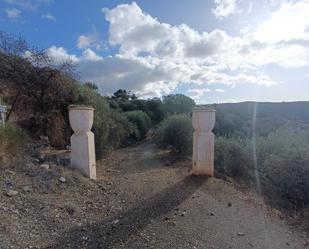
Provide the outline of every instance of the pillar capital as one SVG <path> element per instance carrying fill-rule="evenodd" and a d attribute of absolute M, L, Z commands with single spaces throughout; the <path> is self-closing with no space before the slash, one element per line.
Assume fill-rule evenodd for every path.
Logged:
<path fill-rule="evenodd" d="M 209 132 L 214 128 L 215 124 L 215 110 L 202 106 L 197 106 L 192 110 L 193 114 L 192 117 L 193 127 L 195 131 L 200 132 Z"/>
<path fill-rule="evenodd" d="M 93 122 L 94 108 L 90 107 L 73 105 L 70 105 L 68 109 L 69 109 L 69 118 L 71 127 L 75 133 L 84 133 L 89 132 L 93 124 Z"/>

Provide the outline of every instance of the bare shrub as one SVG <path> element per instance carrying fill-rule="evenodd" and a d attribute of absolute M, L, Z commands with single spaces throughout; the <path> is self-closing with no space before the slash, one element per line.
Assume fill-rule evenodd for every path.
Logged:
<path fill-rule="evenodd" d="M 62 114 L 58 112 L 52 112 L 47 118 L 47 125 L 46 134 L 48 137 L 51 144 L 55 147 L 59 148 L 63 148 L 67 145 L 70 144 L 70 135 L 71 137 L 70 129 L 68 126 L 68 122 Z"/>
<path fill-rule="evenodd" d="M 73 103 L 75 98 L 75 86 L 74 73 L 75 65 L 69 61 L 65 61 L 59 64 L 54 61 L 48 54 L 46 50 L 40 50 L 31 48 L 22 37 L 8 35 L 4 32 L 0 32 L 0 91 L 9 107 L 7 117 L 8 122 L 14 114 L 14 119 L 18 121 L 28 121 L 29 126 L 27 128 L 36 135 L 47 135 L 47 127 L 56 120 L 50 120 L 50 113 L 56 111 L 60 116 L 54 118 L 66 120 L 67 106 Z"/>
<path fill-rule="evenodd" d="M 23 155 L 25 142 L 26 142 L 26 134 L 21 130 L 12 126 L 7 125 L 5 126 L 1 126 L 0 124 L 0 167 L 10 166 L 14 164 L 14 163 L 19 157 Z"/>

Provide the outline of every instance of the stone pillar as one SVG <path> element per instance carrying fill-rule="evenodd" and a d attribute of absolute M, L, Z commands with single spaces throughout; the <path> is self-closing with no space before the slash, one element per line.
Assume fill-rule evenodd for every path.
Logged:
<path fill-rule="evenodd" d="M 0 105 L 0 124 L 5 125 L 6 113 L 7 109 L 6 106 Z"/>
<path fill-rule="evenodd" d="M 96 179 L 96 162 L 95 153 L 94 134 L 90 130 L 93 124 L 93 115 L 94 109 L 89 107 L 79 106 L 69 106 L 69 114 L 70 124 L 74 132 L 74 133 L 71 137 L 71 166 L 79 170 L 84 174 L 91 179 Z"/>
<path fill-rule="evenodd" d="M 193 162 L 192 175 L 203 175 L 214 176 L 214 135 L 211 130 L 214 128 L 215 122 L 215 110 L 202 107 L 197 107 L 193 109 L 193 114 L 192 121 L 194 130 L 193 145 L 193 157 L 192 155 Z"/>

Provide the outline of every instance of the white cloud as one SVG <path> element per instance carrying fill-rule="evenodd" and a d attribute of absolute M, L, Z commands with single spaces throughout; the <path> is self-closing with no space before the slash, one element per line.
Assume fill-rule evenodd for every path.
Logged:
<path fill-rule="evenodd" d="M 10 8 L 12 9 L 7 9 L 5 10 L 8 18 L 15 19 L 20 18 L 21 16 L 21 11 L 15 8 Z"/>
<path fill-rule="evenodd" d="M 90 48 L 86 48 L 88 49 L 84 50 L 82 55 L 83 57 L 83 59 L 90 61 L 102 61 L 103 59 L 104 58 L 98 55 L 92 50 Z"/>
<path fill-rule="evenodd" d="M 257 29 L 255 33 L 255 37 L 258 41 L 263 42 L 270 43 L 274 43 L 282 41 L 288 41 L 294 39 L 305 39 L 309 40 L 309 34 L 308 30 L 309 26 L 309 0 L 303 0 L 292 3 L 293 2 L 286 3 L 282 3 L 278 11 L 274 12 L 271 17 L 271 18 L 263 22 Z"/>
<path fill-rule="evenodd" d="M 237 103 L 237 100 L 233 99 L 228 99 L 224 100 L 219 102 L 220 103 Z"/>
<path fill-rule="evenodd" d="M 50 4 L 54 2 L 54 0 L 5 0 L 6 3 L 14 6 L 18 6 L 18 7 L 32 11 L 37 11 L 39 6 L 42 4 Z"/>
<path fill-rule="evenodd" d="M 70 61 L 74 63 L 78 63 L 79 62 L 79 58 L 75 55 L 71 55 L 67 52 L 65 48 L 61 47 L 51 46 L 53 47 L 48 48 L 47 50 L 47 54 L 53 59 L 55 63 L 59 63 L 59 64 L 66 61 Z"/>
<path fill-rule="evenodd" d="M 226 91 L 224 89 L 220 89 L 218 88 L 214 90 L 215 92 L 220 93 L 222 93 Z"/>
<path fill-rule="evenodd" d="M 206 92 L 207 93 L 211 92 L 211 89 L 207 88 L 195 88 L 187 90 L 188 95 L 192 98 L 197 101 L 200 101 Z"/>
<path fill-rule="evenodd" d="M 104 43 L 100 40 L 100 36 L 98 32 L 95 31 L 95 32 L 85 35 L 80 35 L 77 40 L 76 45 L 79 49 L 84 49 L 89 48 L 91 47 L 96 49 L 99 50 L 103 49 L 105 47 Z"/>
<path fill-rule="evenodd" d="M 238 1 L 236 0 L 214 0 L 214 2 L 216 5 L 216 6 L 212 11 L 215 16 L 220 19 L 226 17 L 227 17 L 233 14 L 239 13 L 241 12 L 239 8 Z"/>
<path fill-rule="evenodd" d="M 291 0 L 264 0 L 264 1 L 267 6 L 274 7 L 278 7 L 283 3 L 290 1 Z"/>
<path fill-rule="evenodd" d="M 145 60 L 138 58 L 126 58 L 120 55 L 110 56 L 96 61 L 92 60 L 90 61 L 82 60 L 80 63 L 80 69 L 84 80 L 90 81 L 98 83 L 101 90 L 104 94 L 109 94 L 120 88 L 125 88 L 133 91 L 142 96 L 161 96 L 162 93 L 167 94 L 177 86 L 177 82 L 174 80 L 176 72 L 166 70 L 165 68 L 156 67 L 152 65 Z"/>
<path fill-rule="evenodd" d="M 112 46 L 119 46 L 119 54 L 113 57 L 105 58 L 91 66 L 91 73 L 85 71 L 89 68 L 84 62 L 83 71 L 87 76 L 87 80 L 93 80 L 101 85 L 103 91 L 117 90 L 117 86 L 122 86 L 138 92 L 142 95 L 154 95 L 159 96 L 176 88 L 179 83 L 214 84 L 220 83 L 233 86 L 239 84 L 257 84 L 269 86 L 277 82 L 255 69 L 251 74 L 242 71 L 242 69 L 255 68 L 251 62 L 243 62 L 243 56 L 241 52 L 247 44 L 251 48 L 250 41 L 246 41 L 240 37 L 232 37 L 222 30 L 214 30 L 209 33 L 205 32 L 201 33 L 185 25 L 173 26 L 161 22 L 142 11 L 136 3 L 131 4 L 122 4 L 112 9 L 104 9 L 105 18 L 110 23 L 109 30 L 109 41 Z M 79 40 L 77 45 L 81 48 L 86 48 L 91 44 L 87 36 Z M 102 74 L 101 66 L 108 67 L 109 62 L 113 64 L 106 76 Z M 124 66 L 131 69 L 124 71 Z M 228 74 L 233 71 L 233 75 Z M 114 85 L 114 81 L 119 82 Z"/>
<path fill-rule="evenodd" d="M 56 21 L 56 20 L 55 16 L 50 13 L 46 13 L 41 16 L 44 20 L 45 19 L 52 21 Z"/>
<path fill-rule="evenodd" d="M 196 101 L 198 102 L 198 103 L 203 101 L 204 98 L 205 100 L 205 94 L 208 93 L 212 94 L 215 93 L 221 93 L 226 92 L 222 89 L 216 88 L 217 89 L 203 88 L 192 88 L 187 90 L 187 94 Z"/>
<path fill-rule="evenodd" d="M 254 3 L 253 2 L 249 2 L 246 12 L 246 14 L 251 14 L 251 13 L 253 9 Z"/>
<path fill-rule="evenodd" d="M 210 32 L 199 32 L 184 24 L 176 26 L 161 22 L 148 14 L 143 12 L 136 3 L 119 5 L 112 9 L 104 9 L 105 18 L 109 23 L 109 44 L 120 50 L 114 55 L 103 57 L 93 50 L 100 41 L 98 35 L 88 35 L 80 36 L 76 44 L 82 51 L 82 56 L 70 55 L 62 48 L 52 47 L 53 54 L 61 58 L 68 56 L 79 62 L 82 79 L 92 81 L 98 84 L 103 93 L 111 93 L 120 88 L 124 88 L 134 91 L 143 96 L 158 96 L 171 92 L 180 84 L 194 84 L 202 86 L 221 84 L 233 87 L 242 84 L 255 84 L 263 86 L 270 86 L 279 82 L 262 72 L 263 67 L 270 64 L 274 64 L 284 68 L 301 67 L 309 65 L 309 41 L 307 37 L 309 32 L 308 27 L 297 28 L 298 39 L 293 39 L 287 34 L 266 40 L 260 35 L 263 29 L 263 25 L 245 30 L 238 36 L 232 36 L 223 30 L 214 30 Z M 293 17 L 299 18 L 295 11 L 301 2 L 304 8 L 308 0 L 304 0 L 287 6 L 292 10 L 288 20 L 293 23 Z M 284 4 L 264 23 L 272 23 L 276 16 L 282 12 L 282 7 L 288 13 Z M 307 14 L 301 12 L 302 21 Z M 223 92 L 217 89 L 216 93 Z"/>
<path fill-rule="evenodd" d="M 91 43 L 91 39 L 84 35 L 83 35 L 79 36 L 79 37 L 77 41 L 77 47 L 80 48 L 84 48 L 88 47 Z"/>

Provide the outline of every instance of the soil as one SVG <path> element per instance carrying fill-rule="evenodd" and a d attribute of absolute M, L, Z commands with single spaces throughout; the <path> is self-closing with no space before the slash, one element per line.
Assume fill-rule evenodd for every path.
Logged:
<path fill-rule="evenodd" d="M 232 182 L 217 178 L 195 177 L 190 175 L 190 161 L 184 160 L 179 161 L 169 156 L 168 152 L 159 150 L 151 143 L 143 143 L 136 146 L 116 151 L 112 153 L 98 163 L 97 168 L 98 181 L 91 181 L 60 163 L 59 160 L 41 162 L 35 158 L 27 159 L 23 166 L 15 169 L 0 171 L 0 248 L 105 248 L 171 248 L 246 249 L 250 248 L 267 249 L 300 249 L 309 248 L 309 241 L 305 234 L 288 225 L 285 219 L 278 211 L 268 208 L 259 197 L 252 193 L 238 190 Z"/>

